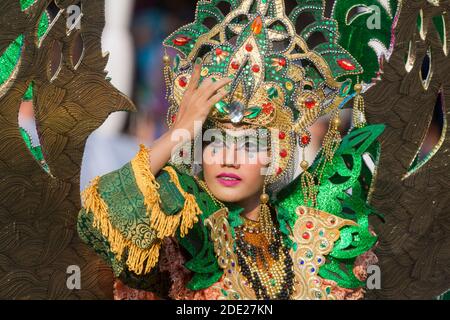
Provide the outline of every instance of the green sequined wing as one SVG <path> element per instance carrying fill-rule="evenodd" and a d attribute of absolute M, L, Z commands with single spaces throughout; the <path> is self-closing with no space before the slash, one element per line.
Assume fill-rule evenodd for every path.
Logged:
<path fill-rule="evenodd" d="M 376 165 L 379 153 L 379 146 L 376 140 L 384 129 L 384 125 L 371 125 L 362 128 L 354 129 L 346 135 L 331 162 L 321 166 L 320 153 L 314 165 L 308 170 L 316 170 L 320 167 L 323 168 L 319 186 L 317 186 L 317 209 L 333 214 L 342 218 L 355 221 L 358 225 L 344 227 L 340 230 L 341 234 L 332 251 L 327 258 L 327 263 L 321 267 L 319 274 L 325 278 L 336 281 L 339 286 L 346 288 L 360 287 L 362 283 L 355 277 L 352 271 L 356 258 L 373 247 L 377 240 L 376 236 L 369 231 L 369 215 L 375 212 L 368 204 L 373 178 L 373 171 Z M 304 204 L 303 193 L 299 177 L 277 194 L 277 205 L 279 209 L 279 219 L 282 225 L 293 227 L 297 219 L 295 208 Z M 289 228 L 282 228 L 283 233 L 289 233 Z"/>

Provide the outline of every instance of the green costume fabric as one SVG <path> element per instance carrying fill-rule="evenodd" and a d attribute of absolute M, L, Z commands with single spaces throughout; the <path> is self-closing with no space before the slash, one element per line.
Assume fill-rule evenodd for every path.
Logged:
<path fill-rule="evenodd" d="M 100 194 L 110 208 L 109 215 L 111 223 L 128 239 L 143 249 L 148 248 L 155 240 L 156 236 L 149 226 L 150 222 L 145 210 L 144 198 L 135 181 L 131 163 L 128 163 L 121 168 L 101 177 L 99 185 Z M 212 200 L 196 183 L 192 177 L 178 173 L 178 177 L 183 188 L 187 192 L 194 195 L 200 208 L 203 212 L 199 220 L 190 231 L 187 237 L 181 238 L 178 231 L 177 238 L 179 243 L 189 254 L 191 258 L 186 263 L 185 267 L 195 273 L 187 288 L 197 290 L 209 287 L 221 277 L 222 271 L 219 267 L 215 258 L 213 247 L 209 240 L 207 231 L 203 224 L 204 219 L 219 209 Z M 87 213 L 84 208 L 79 213 L 78 230 L 82 239 L 96 250 L 112 267 L 117 277 L 123 272 L 129 273 L 123 263 L 119 264 L 114 255 L 110 251 L 109 245 L 105 237 L 96 229 L 92 225 L 92 215 Z M 161 209 L 168 215 L 176 214 L 183 208 L 184 198 L 166 172 L 162 171 L 155 177 L 160 186 L 159 192 L 161 200 Z M 144 283 L 152 282 L 152 275 L 145 278 Z"/>
<path fill-rule="evenodd" d="M 371 182 L 371 174 L 363 164 L 362 154 L 370 154 L 376 162 L 378 148 L 376 140 L 383 130 L 383 125 L 374 125 L 353 130 L 342 142 L 332 162 L 325 167 L 318 193 L 318 209 L 322 210 L 343 218 L 354 220 L 359 225 L 344 227 L 341 231 L 341 237 L 336 243 L 334 249 L 327 258 L 327 262 L 320 270 L 320 276 L 337 282 L 339 286 L 346 288 L 355 288 L 364 285 L 352 274 L 352 267 L 357 256 L 370 249 L 376 241 L 376 237 L 368 231 L 368 215 L 373 212 L 366 201 Z M 144 202 L 144 197 L 137 185 L 131 162 L 118 169 L 99 178 L 98 192 L 109 208 L 108 215 L 111 223 L 124 237 L 143 249 L 149 248 L 156 239 L 155 232 L 151 229 Z M 195 196 L 195 200 L 202 212 L 198 221 L 183 239 L 177 231 L 176 239 L 189 256 L 185 267 L 193 272 L 193 279 L 186 285 L 190 290 L 198 290 L 207 288 L 219 280 L 223 273 L 217 263 L 212 242 L 209 236 L 209 231 L 204 225 L 204 220 L 220 208 L 206 192 L 199 186 L 194 178 L 177 171 L 178 179 L 184 191 Z M 155 270 L 144 276 L 138 276 L 127 269 L 125 263 L 117 260 L 110 250 L 110 245 L 105 237 L 93 225 L 92 215 L 84 208 L 79 212 L 78 229 L 81 238 L 106 260 L 113 269 L 116 276 L 126 280 L 129 286 L 147 290 L 160 292 L 161 276 Z M 304 204 L 299 180 L 295 180 L 274 198 L 271 204 L 276 208 L 280 227 L 285 236 L 286 244 L 295 247 L 290 241 L 288 227 L 292 227 L 296 220 L 295 208 Z M 155 177 L 160 186 L 159 191 L 161 202 L 160 207 L 166 215 L 175 215 L 183 208 L 185 199 L 166 171 L 162 171 Z M 226 204 L 229 209 L 229 224 L 235 228 L 243 223 L 239 215 L 242 209 L 232 204 Z M 352 194 L 347 193 L 351 187 Z"/>

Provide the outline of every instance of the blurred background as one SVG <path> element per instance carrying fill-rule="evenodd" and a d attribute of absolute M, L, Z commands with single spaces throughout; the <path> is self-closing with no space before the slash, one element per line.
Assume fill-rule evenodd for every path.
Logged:
<path fill-rule="evenodd" d="M 190 23 L 194 20 L 196 0 L 173 0 L 169 1 L 153 0 L 130 0 L 124 1 L 106 0 L 106 24 L 102 42 L 103 50 L 110 52 L 110 58 L 107 69 L 114 85 L 131 98 L 139 111 L 135 113 L 116 113 L 111 115 L 101 128 L 92 134 L 87 143 L 81 173 L 80 188 L 84 189 L 93 178 L 117 169 L 129 161 L 137 153 L 140 143 L 150 145 L 168 129 L 165 119 L 168 106 L 165 96 L 166 89 L 164 83 L 162 58 L 164 54 L 162 42 L 168 35 L 184 24 Z"/>

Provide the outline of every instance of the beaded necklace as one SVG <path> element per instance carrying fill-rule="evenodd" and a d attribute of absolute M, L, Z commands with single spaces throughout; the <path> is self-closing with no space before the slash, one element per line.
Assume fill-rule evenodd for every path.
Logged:
<path fill-rule="evenodd" d="M 267 239 L 265 233 L 261 231 L 260 223 L 253 221 L 244 218 L 244 225 L 238 227 L 236 234 L 236 253 L 238 257 L 238 263 L 241 268 L 241 273 L 252 285 L 258 299 L 280 299 L 284 300 L 289 299 L 292 293 L 294 277 L 292 260 L 288 250 L 283 244 L 281 234 L 275 227 L 272 228 L 273 240 L 270 244 Z"/>
<path fill-rule="evenodd" d="M 243 217 L 244 225 L 239 226 L 235 229 L 236 239 L 236 252 L 241 273 L 252 286 L 258 299 L 276 299 L 285 300 L 289 299 L 293 291 L 294 278 L 293 265 L 292 259 L 289 253 L 289 249 L 283 244 L 282 236 L 278 229 L 274 226 L 272 228 L 272 242 L 269 242 L 264 232 L 262 231 L 260 222 L 253 221 Z M 200 186 L 207 192 L 216 204 L 222 208 L 227 207 L 213 195 L 205 182 L 195 177 Z"/>

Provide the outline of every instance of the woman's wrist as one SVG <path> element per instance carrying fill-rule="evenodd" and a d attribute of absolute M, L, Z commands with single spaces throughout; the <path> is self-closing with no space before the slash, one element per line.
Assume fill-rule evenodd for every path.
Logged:
<path fill-rule="evenodd" d="M 172 128 L 164 134 L 158 139 L 154 142 L 151 148 L 150 161 L 151 172 L 156 176 L 163 167 L 168 163 L 171 158 L 172 154 L 176 149 L 180 145 L 188 141 L 192 140 L 191 136 L 186 132 L 179 131 L 179 129 Z"/>

